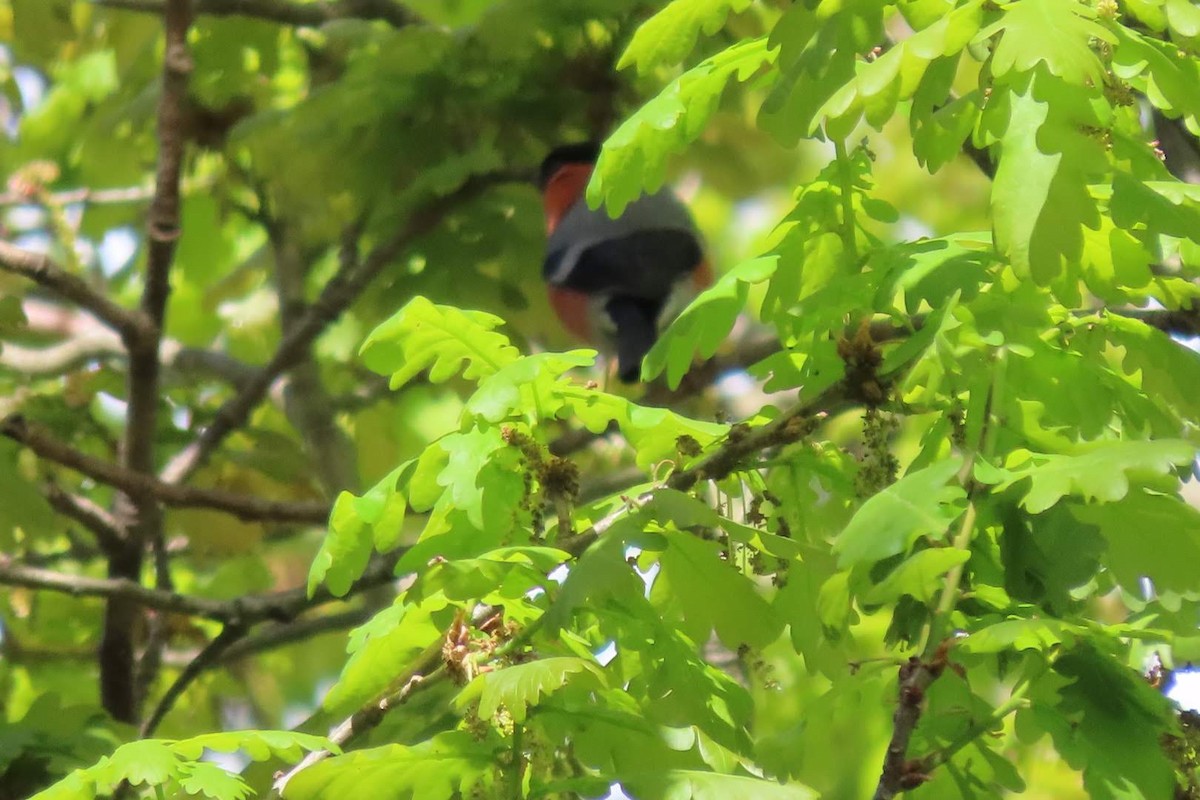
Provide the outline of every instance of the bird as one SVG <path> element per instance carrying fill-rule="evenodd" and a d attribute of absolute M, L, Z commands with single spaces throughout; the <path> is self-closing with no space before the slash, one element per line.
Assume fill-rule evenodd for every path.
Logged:
<path fill-rule="evenodd" d="M 663 329 L 697 293 L 712 284 L 712 271 L 692 216 L 682 201 L 667 187 L 631 202 L 615 219 L 603 209 L 589 209 L 584 194 L 601 149 L 595 141 L 556 146 L 543 160 L 539 174 L 547 236 L 543 275 L 552 308 L 568 332 L 583 341 L 616 354 L 618 379 L 627 384 L 639 380 L 642 362 Z"/>

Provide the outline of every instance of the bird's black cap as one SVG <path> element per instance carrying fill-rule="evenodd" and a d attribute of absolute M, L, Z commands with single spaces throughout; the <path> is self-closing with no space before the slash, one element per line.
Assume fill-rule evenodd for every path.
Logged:
<path fill-rule="evenodd" d="M 544 188 L 555 173 L 562 167 L 569 164 L 594 164 L 598 159 L 601 147 L 599 142 L 590 141 L 559 146 L 552 150 L 542 162 L 539 172 L 539 187 Z"/>

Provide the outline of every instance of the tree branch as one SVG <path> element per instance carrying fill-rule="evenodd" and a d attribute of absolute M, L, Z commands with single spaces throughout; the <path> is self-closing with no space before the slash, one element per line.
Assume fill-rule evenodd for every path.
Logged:
<path fill-rule="evenodd" d="M 184 595 L 146 587 L 135 581 L 126 579 L 103 579 L 69 574 L 11 563 L 7 560 L 0 560 L 0 584 L 38 590 L 54 591 L 78 597 L 96 597 L 127 600 L 137 605 L 170 613 L 176 613 L 222 621 L 226 621 L 235 617 L 238 612 L 233 603 Z"/>
<path fill-rule="evenodd" d="M 218 663 L 225 652 L 239 640 L 245 636 L 246 628 L 242 624 L 229 623 L 224 626 L 220 633 L 192 660 L 171 685 L 141 726 L 140 737 L 145 738 L 151 736 L 165 716 L 190 684 L 207 669 Z"/>
<path fill-rule="evenodd" d="M 155 188 L 142 186 L 101 189 L 81 188 L 54 192 L 49 195 L 49 202 L 57 206 L 82 203 L 103 205 L 146 202 L 153 198 Z M 38 203 L 38 198 L 31 197 L 25 192 L 9 191 L 0 194 L 0 206 L 7 206 L 34 203 Z"/>
<path fill-rule="evenodd" d="M 259 595 L 250 595 L 227 601 L 215 600 L 146 587 L 135 581 L 124 579 L 105 579 L 74 575 L 12 563 L 8 558 L 0 559 L 0 584 L 38 590 L 54 591 L 80 597 L 121 598 L 160 612 L 199 617 L 231 625 L 249 626 L 268 620 L 286 622 L 294 619 L 306 610 L 337 600 L 344 600 L 371 589 L 394 581 L 393 569 L 404 551 L 400 550 L 383 557 L 376 557 L 360 577 L 342 597 L 335 597 L 324 587 L 319 587 L 310 598 L 304 587 Z"/>
<path fill-rule="evenodd" d="M 919 720 L 926 690 L 941 673 L 945 665 L 945 643 L 939 650 L 941 661 L 936 660 L 926 663 L 914 656 L 899 668 L 898 702 L 893 717 L 893 733 L 886 752 L 883 771 L 873 796 L 873 800 L 891 800 L 900 792 L 915 788 L 928 779 L 923 761 L 910 762 L 907 758 L 908 744 Z"/>
<path fill-rule="evenodd" d="M 387 713 L 404 704 L 418 686 L 431 686 L 446 679 L 448 674 L 443 663 L 439 664 L 442 658 L 442 640 L 439 639 L 435 644 L 426 650 L 406 672 L 406 679 L 399 689 L 374 702 L 367 704 L 338 725 L 329 733 L 328 739 L 340 748 L 350 742 L 364 735 L 379 725 Z M 332 755 L 329 750 L 317 750 L 310 753 L 293 768 L 276 779 L 273 785 L 276 794 L 282 795 L 288 782 L 297 774 Z"/>
<path fill-rule="evenodd" d="M 60 441 L 45 431 L 16 416 L 0 421 L 0 433 L 30 448 L 40 457 L 76 471 L 94 480 L 118 489 L 132 496 L 142 497 L 168 506 L 186 508 L 207 508 L 225 512 L 247 521 L 286 522 L 324 525 L 328 520 L 330 508 L 327 503 L 311 501 L 274 501 L 251 495 L 241 495 L 217 489 L 168 484 L 148 475 L 85 454 Z"/>
<path fill-rule="evenodd" d="M 20 248 L 0 240 L 0 269 L 29 279 L 46 289 L 90 312 L 118 332 L 126 342 L 141 342 L 153 340 L 157 335 L 157 326 L 149 317 L 115 303 L 78 276 L 65 270 L 47 256 Z"/>
<path fill-rule="evenodd" d="M 164 482 L 174 484 L 182 482 L 207 461 L 211 454 L 229 434 L 244 424 L 250 413 L 264 397 L 277 376 L 301 362 L 314 340 L 352 304 L 382 270 L 413 240 L 433 229 L 454 207 L 479 194 L 490 185 L 511 178 L 506 173 L 472 178 L 455 192 L 435 200 L 413 214 L 401 230 L 388 241 L 378 247 L 361 263 L 345 264 L 325 286 L 321 294 L 283 339 L 270 361 L 259 370 L 256 376 L 218 410 L 211 424 L 191 443 L 170 460 L 160 474 Z"/>
<path fill-rule="evenodd" d="M 120 449 L 121 475 L 134 475 L 138 479 L 115 484 L 121 491 L 113 504 L 124 533 L 123 542 L 107 551 L 109 578 L 139 581 L 146 544 L 154 548 L 156 585 L 161 590 L 171 589 L 171 580 L 162 544 L 162 510 L 154 489 L 155 451 L 159 397 L 159 348 L 170 286 L 169 275 L 180 230 L 180 183 L 184 146 L 184 110 L 189 76 L 193 68 L 187 40 L 191 19 L 189 0 L 167 0 L 162 9 L 165 43 L 161 91 L 157 113 L 158 155 L 154 194 L 148 214 L 147 235 L 148 258 L 140 307 L 142 315 L 152 326 L 151 336 L 124 338 L 130 359 L 126 379 L 126 420 Z M 99 656 L 102 706 L 117 720 L 136 723 L 144 690 L 155 673 L 165 634 L 153 623 L 141 667 L 136 663 L 132 634 L 141 611 L 136 603 L 116 595 L 106 607 Z"/>
<path fill-rule="evenodd" d="M 309 452 L 316 473 L 328 497 L 336 497 L 341 490 L 357 491 L 359 487 L 356 456 L 352 443 L 336 422 L 331 401 L 309 345 L 300 361 L 292 370 L 283 392 L 285 413 L 302 438 Z M 278 293 L 282 334 L 286 337 L 303 319 L 309 308 L 305 300 L 305 283 L 307 264 L 287 225 L 280 220 L 269 219 L 266 225 L 274 254 L 277 293 Z M 340 261 L 343 269 L 357 262 L 358 226 L 352 226 L 344 235 Z"/>
<path fill-rule="evenodd" d="M 121 537 L 119 523 L 110 513 L 87 498 L 71 494 L 52 482 L 43 489 L 44 495 L 49 503 L 56 511 L 81 525 L 94 535 L 101 551 L 107 552 L 120 545 Z"/>
<path fill-rule="evenodd" d="M 376 613 L 373 609 L 364 607 L 342 612 L 317 616 L 288 623 L 281 623 L 267 626 L 262 630 L 235 643 L 225 652 L 221 659 L 221 663 L 228 663 L 298 642 L 302 642 L 319 635 L 340 631 L 363 624 Z"/>
<path fill-rule="evenodd" d="M 91 361 L 127 358 L 128 354 L 120 336 L 88 315 L 63 309 L 54 309 L 55 325 L 45 325 L 51 320 L 41 319 L 36 326 L 32 318 L 36 314 L 46 317 L 52 314 L 45 304 L 33 304 L 27 300 L 25 306 L 31 329 L 42 329 L 68 337 L 56 343 L 42 347 L 26 347 L 6 342 L 0 353 L 0 366 L 26 375 L 39 376 L 61 375 L 79 369 Z M 159 349 L 161 367 L 176 373 L 175 380 L 205 374 L 239 387 L 250 379 L 258 372 L 255 368 L 219 351 L 185 346 L 173 339 L 162 339 Z"/>
<path fill-rule="evenodd" d="M 381 20 L 398 27 L 422 23 L 422 19 L 414 12 L 391 0 L 326 0 L 310 3 L 299 3 L 286 0 L 194 0 L 193 9 L 197 15 L 251 17 L 288 25 L 316 27 L 333 20 L 348 19 Z M 150 13 L 162 13 L 167 0 L 91 0 L 96 6 Z"/>

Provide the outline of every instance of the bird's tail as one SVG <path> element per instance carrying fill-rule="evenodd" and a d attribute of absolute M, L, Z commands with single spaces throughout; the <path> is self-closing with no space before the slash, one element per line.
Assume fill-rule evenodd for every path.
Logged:
<path fill-rule="evenodd" d="M 627 297 L 615 297 L 608 301 L 605 308 L 616 328 L 616 336 L 618 367 L 618 377 L 622 382 L 631 383 L 639 380 L 642 361 L 657 339 L 657 317 L 661 304 Z"/>

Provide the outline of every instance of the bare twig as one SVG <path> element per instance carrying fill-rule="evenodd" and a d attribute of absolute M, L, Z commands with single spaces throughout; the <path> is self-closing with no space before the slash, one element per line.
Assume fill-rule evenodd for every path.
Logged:
<path fill-rule="evenodd" d="M 1143 309 L 1113 310 L 1108 313 L 1139 320 L 1148 325 L 1169 334 L 1185 336 L 1200 336 L 1200 306 L 1188 309 L 1171 310 L 1163 309 Z"/>
<path fill-rule="evenodd" d="M 0 269 L 29 279 L 59 296 L 89 311 L 121 334 L 127 342 L 140 342 L 154 339 L 157 334 L 157 326 L 149 317 L 115 303 L 80 277 L 63 269 L 48 256 L 23 249 L 4 241 L 0 241 Z"/>
<path fill-rule="evenodd" d="M 189 0 L 168 0 L 163 7 L 165 48 L 157 122 L 158 157 L 154 196 L 148 213 L 148 260 L 140 306 L 141 314 L 152 325 L 150 336 L 123 337 L 130 358 L 126 382 L 127 404 L 126 423 L 120 450 L 122 474 L 138 475 L 138 480 L 121 486 L 113 508 L 125 534 L 122 543 L 108 551 L 109 578 L 139 581 L 145 546 L 149 543 L 160 552 L 162 541 L 162 510 L 152 489 L 159 396 L 159 347 L 169 289 L 169 274 L 179 233 L 180 180 L 184 143 L 184 106 L 192 63 L 188 48 L 187 35 L 191 20 Z M 143 688 L 153 672 L 165 634 L 152 626 L 145 664 L 151 668 L 137 669 L 132 635 L 141 610 L 135 601 L 117 596 L 106 606 L 99 655 L 101 698 L 105 709 L 116 719 L 134 724 L 138 718 Z M 163 590 L 171 588 L 165 558 L 156 559 L 156 585 Z"/>
<path fill-rule="evenodd" d="M 441 659 L 442 641 L 438 640 L 434 645 L 427 649 L 406 672 L 406 678 L 398 690 L 361 708 L 333 729 L 327 738 L 339 748 L 362 736 L 379 725 L 388 712 L 404 704 L 418 686 L 432 686 L 447 678 L 447 672 L 444 665 L 437 665 Z M 276 779 L 274 786 L 276 793 L 282 795 L 289 781 L 297 774 L 334 754 L 328 750 L 312 751 L 293 768 Z"/>
<path fill-rule="evenodd" d="M 374 615 L 375 609 L 364 607 L 342 612 L 322 615 L 290 622 L 266 626 L 260 631 L 233 644 L 220 659 L 220 663 L 228 663 L 299 642 L 303 642 L 320 635 L 340 631 L 363 624 Z"/>
<path fill-rule="evenodd" d="M 306 348 L 303 358 L 292 370 L 283 392 L 285 412 L 295 428 L 299 431 L 310 454 L 312 463 L 328 497 L 335 497 L 341 490 L 357 491 L 359 486 L 355 451 L 349 439 L 336 422 L 333 406 L 310 347 Z M 270 218 L 264 199 L 262 205 L 274 257 L 282 333 L 286 337 L 303 319 L 308 310 L 305 294 L 306 261 L 294 238 L 293 233 L 283 221 Z M 341 258 L 342 269 L 348 268 L 358 261 L 357 246 L 360 226 L 354 225 L 344 234 Z"/>
<path fill-rule="evenodd" d="M 258 632 L 248 635 L 233 643 L 224 651 L 216 662 L 207 665 L 206 670 L 219 667 L 293 644 L 307 641 L 324 634 L 337 633 L 362 624 L 371 618 L 377 610 L 368 605 L 344 611 L 307 617 L 288 622 L 266 624 Z M 174 668 L 185 668 L 199 655 L 195 649 L 169 650 L 164 657 L 164 664 Z"/>
<path fill-rule="evenodd" d="M 228 602 L 188 596 L 146 587 L 135 581 L 126 579 L 105 579 L 74 575 L 0 561 L 0 584 L 52 591 L 83 597 L 119 598 L 147 608 L 223 621 L 237 616 L 237 608 Z"/>
<path fill-rule="evenodd" d="M 81 368 L 91 362 L 103 360 L 125 360 L 128 353 L 119 335 L 86 314 L 76 313 L 72 320 L 69 312 L 63 309 L 58 318 L 59 328 L 52 331 L 68 337 L 58 343 L 42 347 L 25 347 L 6 342 L 0 353 L 0 366 L 30 376 L 61 375 Z M 159 349 L 161 367 L 170 371 L 172 380 L 192 380 L 199 376 L 210 376 L 237 386 L 244 384 L 256 374 L 255 368 L 220 351 L 185 346 L 173 339 L 162 339 Z M 44 314 L 47 310 L 44 303 L 32 306 Z"/>
<path fill-rule="evenodd" d="M 81 203 L 102 205 L 147 202 L 154 196 L 154 187 L 144 187 L 126 187 L 103 189 L 80 188 L 61 191 L 51 193 L 48 198 L 49 202 L 57 206 Z M 31 198 L 28 193 L 8 191 L 0 194 L 0 206 L 24 204 L 37 202 L 37 198 Z"/>
<path fill-rule="evenodd" d="M 60 513 L 78 523 L 93 534 L 102 551 L 106 552 L 119 545 L 121 537 L 119 523 L 110 513 L 87 498 L 69 493 L 52 482 L 44 488 L 43 492 L 51 507 Z"/>
<path fill-rule="evenodd" d="M 162 720 L 190 684 L 207 669 L 218 663 L 227 650 L 245 635 L 247 629 L 241 624 L 231 623 L 225 625 L 221 631 L 185 668 L 167 690 L 141 726 L 140 734 L 143 738 L 151 736 Z"/>
<path fill-rule="evenodd" d="M 415 12 L 391 0 L 324 0 L 320 2 L 302 3 L 285 0 L 194 0 L 194 11 L 200 15 L 223 16 L 244 16 L 297 26 L 319 26 L 332 20 L 353 18 L 385 21 L 396 27 L 418 24 L 422 21 Z M 91 0 L 96 5 L 112 8 L 151 13 L 161 13 L 167 0 Z"/>
<path fill-rule="evenodd" d="M 76 471 L 101 483 L 112 486 L 131 495 L 148 498 L 155 503 L 184 508 L 208 508 L 225 512 L 249 521 L 304 523 L 322 525 L 328 520 L 329 508 L 327 503 L 311 501 L 274 501 L 251 495 L 241 495 L 217 489 L 167 484 L 153 477 L 80 452 L 19 417 L 11 417 L 0 422 L 0 433 L 28 447 L 41 457 Z"/>
<path fill-rule="evenodd" d="M 17 586 L 30 589 L 52 591 L 80 597 L 120 598 L 157 611 L 199 617 L 233 625 L 249 626 L 267 620 L 286 622 L 294 619 L 305 611 L 333 601 L 346 599 L 394 580 L 393 569 L 402 552 L 397 552 L 384 557 L 377 557 L 343 597 L 336 597 L 323 587 L 317 589 L 310 597 L 304 587 L 257 595 L 250 595 L 227 601 L 199 597 L 146 587 L 135 581 L 124 579 L 91 578 L 11 563 L 8 559 L 0 560 L 0 585 Z"/>

